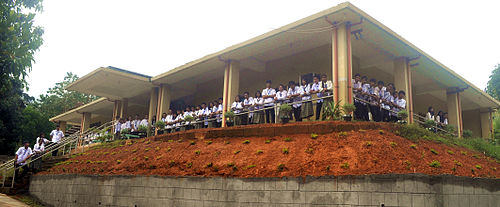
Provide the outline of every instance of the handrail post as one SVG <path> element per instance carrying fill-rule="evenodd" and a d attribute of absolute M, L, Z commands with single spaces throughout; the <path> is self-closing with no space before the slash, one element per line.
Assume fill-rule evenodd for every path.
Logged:
<path fill-rule="evenodd" d="M 16 173 L 16 166 L 14 163 L 14 169 L 13 167 L 14 170 L 12 178 L 11 188 L 15 187 L 14 186 L 15 179 Z"/>
<path fill-rule="evenodd" d="M 3 175 L 2 188 L 5 186 L 5 181 L 6 177 L 5 179 L 6 175 L 6 168 L 4 168 L 3 171 Z"/>

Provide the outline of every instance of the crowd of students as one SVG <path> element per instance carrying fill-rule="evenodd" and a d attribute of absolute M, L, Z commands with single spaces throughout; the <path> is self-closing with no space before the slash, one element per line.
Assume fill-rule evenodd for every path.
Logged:
<path fill-rule="evenodd" d="M 448 113 L 440 110 L 436 115 L 432 106 L 428 108 L 428 111 L 425 116 L 425 120 L 432 120 L 439 126 L 449 125 L 448 124 Z"/>
<path fill-rule="evenodd" d="M 45 148 L 51 146 L 57 145 L 64 137 L 64 133 L 61 131 L 58 125 L 50 134 L 51 141 L 46 138 L 44 133 L 41 133 L 39 137 L 37 137 L 33 149 L 31 149 L 29 141 L 24 141 L 23 146 L 18 149 L 15 154 L 14 165 L 15 169 L 15 176 L 16 180 L 22 179 L 25 175 L 30 169 L 35 172 L 41 168 L 41 164 L 42 160 L 38 159 L 32 162 L 30 166 L 26 164 L 28 159 L 32 158 L 33 159 L 40 157 L 45 152 Z M 55 150 L 51 152 L 53 156 L 56 156 L 59 150 Z M 19 169 L 17 168 L 22 168 L 23 170 L 21 175 L 18 174 Z"/>
<path fill-rule="evenodd" d="M 290 80 L 287 85 L 279 84 L 277 88 L 273 88 L 271 79 L 265 82 L 265 88 L 261 91 L 255 91 L 253 98 L 248 91 L 236 96 L 234 102 L 229 105 L 231 110 L 235 113 L 234 125 L 239 125 L 269 123 L 275 123 L 275 106 L 286 103 L 290 104 L 292 108 L 291 118 L 296 121 L 309 120 L 313 119 L 318 120 L 327 102 L 332 102 L 333 84 L 324 74 L 319 76 L 314 76 L 312 82 L 302 78 L 300 84 Z M 405 91 L 396 89 L 394 83 L 387 83 L 356 74 L 352 80 L 352 87 L 355 107 L 354 116 L 356 120 L 394 122 L 398 120 L 398 112 L 406 109 Z M 165 123 L 164 131 L 169 132 L 179 131 L 188 128 L 205 128 L 220 127 L 222 122 L 223 98 L 207 103 L 202 103 L 196 106 L 189 105 L 182 109 L 171 109 L 166 113 L 162 113 L 160 120 Z M 125 119 L 117 117 L 118 121 L 115 125 L 115 134 L 124 129 L 128 129 L 132 132 L 137 131 L 140 125 L 148 126 L 148 118 L 146 114 L 142 120 L 137 114 L 134 120 L 130 117 Z M 429 119 L 433 119 L 438 123 L 447 124 L 446 113 L 441 111 L 436 115 L 429 109 Z M 153 117 L 153 122 L 150 126 L 154 126 L 157 117 Z M 317 97 L 313 103 L 313 95 Z M 313 104 L 317 105 L 315 112 Z M 193 118 L 186 119 L 189 116 Z"/>

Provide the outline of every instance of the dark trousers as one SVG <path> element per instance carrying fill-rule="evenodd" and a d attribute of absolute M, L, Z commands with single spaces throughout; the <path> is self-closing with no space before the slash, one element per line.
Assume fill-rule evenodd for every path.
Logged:
<path fill-rule="evenodd" d="M 374 105 L 370 105 L 370 111 L 372 115 L 372 119 L 377 122 L 381 121 L 380 120 L 380 110 L 379 106 Z"/>
<path fill-rule="evenodd" d="M 391 119 L 391 117 L 389 115 L 389 111 L 385 109 L 381 109 L 381 121 L 385 122 L 389 122 Z"/>
<path fill-rule="evenodd" d="M 301 106 L 300 106 L 296 108 L 294 106 L 293 109 L 293 114 L 296 122 L 302 121 L 301 112 Z"/>
<path fill-rule="evenodd" d="M 23 170 L 20 176 L 19 173 L 19 169 L 16 169 L 15 171 L 15 175 L 14 175 L 16 180 L 22 179 L 25 176 L 29 170 L 29 168 L 27 164 L 26 164 L 21 167 Z M 19 165 L 15 163 L 14 164 L 15 168 L 19 167 L 21 165 Z M 15 162 L 17 162 L 16 160 Z"/>
<path fill-rule="evenodd" d="M 316 120 L 319 120 L 322 107 L 323 103 L 324 102 L 317 102 L 316 107 Z"/>
<path fill-rule="evenodd" d="M 57 156 L 59 149 L 55 149 L 57 150 L 52 151 L 52 156 Z M 52 146 L 57 147 L 58 143 L 51 143 Z"/>
<path fill-rule="evenodd" d="M 269 123 L 274 123 L 275 121 L 275 111 L 273 106 L 268 106 L 267 109 L 265 109 L 266 122 Z"/>
<path fill-rule="evenodd" d="M 240 124 L 243 125 L 247 125 L 248 123 L 249 117 L 248 119 L 248 114 L 243 114 L 241 115 L 240 116 L 240 120 L 241 118 Z"/>

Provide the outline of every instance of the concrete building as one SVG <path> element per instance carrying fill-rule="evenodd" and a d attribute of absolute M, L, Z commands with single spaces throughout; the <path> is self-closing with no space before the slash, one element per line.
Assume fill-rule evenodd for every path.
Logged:
<path fill-rule="evenodd" d="M 193 105 L 223 97 L 224 107 L 233 102 L 234 96 L 248 90 L 252 95 L 255 91 L 263 89 L 265 80 L 270 79 L 275 83 L 286 83 L 290 80 L 298 80 L 304 74 L 326 74 L 334 83 L 334 99 L 352 102 L 351 77 L 357 73 L 389 83 L 394 83 L 397 89 L 406 91 L 407 107 L 410 114 L 425 113 L 429 106 L 449 112 L 449 123 L 457 127 L 460 135 L 466 128 L 472 130 L 475 136 L 490 137 L 492 133 L 492 112 L 499 107 L 500 103 L 478 88 L 352 4 L 346 2 L 246 41 L 151 77 L 111 67 L 98 68 L 67 87 L 66 90 L 77 91 L 102 97 L 98 100 L 54 117 L 50 120 L 64 124 L 81 125 L 81 129 L 85 131 L 91 123 L 109 121 L 118 116 L 122 117 L 138 114 L 149 114 L 150 121 L 154 115 L 158 117 L 172 106 L 187 104 Z M 413 123 L 413 115 L 408 120 Z M 224 108 L 224 112 L 229 110 L 228 106 Z"/>

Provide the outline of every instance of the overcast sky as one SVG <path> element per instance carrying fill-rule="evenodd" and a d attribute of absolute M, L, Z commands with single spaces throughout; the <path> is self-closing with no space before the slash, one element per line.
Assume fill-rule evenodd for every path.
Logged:
<path fill-rule="evenodd" d="M 36 23 L 44 27 L 44 44 L 36 54 L 36 62 L 28 80 L 30 87 L 29 94 L 37 97 L 57 82 L 61 81 L 67 72 L 74 72 L 80 77 L 101 66 L 113 66 L 149 75 L 154 76 L 193 60 L 233 45 L 336 5 L 344 1 L 326 0 L 305 1 L 301 0 L 272 0 L 234 1 L 202 0 L 198 1 L 106 0 L 44 0 L 44 12 L 37 16 Z M 359 1 L 353 0 L 352 3 L 376 19 L 480 88 L 484 89 L 490 74 L 496 64 L 500 63 L 500 29 L 498 25 L 500 5 L 500 1 L 394 1 Z"/>

